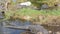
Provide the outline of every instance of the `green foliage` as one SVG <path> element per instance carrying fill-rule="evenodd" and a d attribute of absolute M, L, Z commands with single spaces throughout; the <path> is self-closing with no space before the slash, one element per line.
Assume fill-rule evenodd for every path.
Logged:
<path fill-rule="evenodd" d="M 25 8 L 27 9 L 23 8 L 25 9 L 19 9 L 15 11 L 11 11 L 11 10 L 5 12 L 5 19 L 10 19 L 11 16 L 15 17 L 14 16 L 20 17 L 23 16 L 30 16 L 34 18 L 35 17 L 39 15 L 54 15 L 58 16 L 59 15 L 60 17 L 60 10 L 59 9 L 57 10 L 53 9 L 55 10 L 39 10 L 41 11 L 29 9 Z"/>
<path fill-rule="evenodd" d="M 40 7 L 43 3 L 47 4 L 51 7 L 52 5 L 53 7 L 55 3 L 56 4 L 60 3 L 60 0 L 30 0 L 29 1 L 31 1 L 32 5 L 38 7 Z M 17 3 L 15 3 L 11 1 L 12 5 L 19 3 L 24 2 L 29 0 L 18 0 L 15 2 Z"/>
<path fill-rule="evenodd" d="M 52 5 L 53 7 L 55 3 L 56 4 L 60 3 L 60 0 L 30 0 L 33 4 L 35 6 L 39 7 L 44 3 L 48 4 L 51 8 Z"/>
<path fill-rule="evenodd" d="M 19 3 L 27 1 L 28 0 L 18 0 L 15 2 Z"/>
<path fill-rule="evenodd" d="M 4 20 L 10 19 L 10 17 L 14 15 L 15 12 L 10 10 L 9 10 L 5 12 L 5 16 Z"/>

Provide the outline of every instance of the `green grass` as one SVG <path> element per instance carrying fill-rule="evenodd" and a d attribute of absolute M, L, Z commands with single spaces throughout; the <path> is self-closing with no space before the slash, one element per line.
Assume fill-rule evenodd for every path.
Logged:
<path fill-rule="evenodd" d="M 34 17 L 40 15 L 53 15 L 60 16 L 60 10 L 59 9 L 55 10 L 56 9 L 52 10 L 35 10 L 27 8 L 22 8 L 24 9 L 19 9 L 15 11 L 12 11 L 10 10 L 5 13 L 5 17 L 8 19 L 9 19 L 11 15 L 12 17 L 15 13 L 15 15 L 24 16 L 29 16 Z"/>
<path fill-rule="evenodd" d="M 16 14 L 17 13 L 23 15 L 31 15 L 29 16 L 34 15 L 41 15 L 39 14 L 48 15 L 60 15 L 60 10 L 59 9 L 55 10 L 39 10 L 41 11 L 37 10 L 27 9 L 23 8 L 25 9 L 17 10 Z"/>

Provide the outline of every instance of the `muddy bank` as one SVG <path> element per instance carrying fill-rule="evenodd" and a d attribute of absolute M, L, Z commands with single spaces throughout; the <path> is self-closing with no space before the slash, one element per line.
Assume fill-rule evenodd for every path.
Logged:
<path fill-rule="evenodd" d="M 28 16 L 16 17 L 16 16 L 12 18 L 15 19 L 19 19 L 23 21 L 26 20 L 30 21 L 34 24 L 42 24 L 53 25 L 54 26 L 55 25 L 59 26 L 57 25 L 60 25 L 60 16 L 50 15 L 40 15 L 38 16 L 33 17 L 29 16 Z"/>
<path fill-rule="evenodd" d="M 17 17 L 19 16 L 9 17 L 12 19 L 18 19 L 22 21 L 23 22 L 27 21 L 26 20 L 31 22 L 33 24 L 40 24 L 45 27 L 48 31 L 52 31 L 53 33 L 51 34 L 58 32 L 60 32 L 60 16 L 50 15 L 40 15 L 38 16 L 33 17 L 29 16 L 23 16 L 19 17 L 21 16 Z"/>

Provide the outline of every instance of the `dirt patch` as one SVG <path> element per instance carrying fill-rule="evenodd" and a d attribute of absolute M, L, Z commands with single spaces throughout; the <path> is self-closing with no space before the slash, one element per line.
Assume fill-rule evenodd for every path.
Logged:
<path fill-rule="evenodd" d="M 55 25 L 59 26 L 57 25 L 60 25 L 60 16 L 52 15 L 40 15 L 35 17 L 27 16 L 23 16 L 19 17 L 15 16 L 11 18 L 15 19 L 19 19 L 25 21 L 23 20 L 28 20 L 32 22 L 34 24 L 42 24 L 53 25 L 54 26 Z"/>
<path fill-rule="evenodd" d="M 60 16 L 56 16 L 50 15 L 38 15 L 40 16 L 36 18 L 35 21 L 33 20 L 32 19 L 33 23 L 39 24 L 43 24 L 52 25 L 60 25 Z"/>

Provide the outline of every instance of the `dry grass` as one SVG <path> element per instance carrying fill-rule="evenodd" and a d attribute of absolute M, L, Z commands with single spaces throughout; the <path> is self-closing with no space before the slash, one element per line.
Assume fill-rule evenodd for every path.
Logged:
<path fill-rule="evenodd" d="M 40 15 L 37 19 L 39 20 L 34 19 L 37 21 L 32 20 L 33 24 L 42 24 L 53 25 L 60 25 L 60 16 L 48 15 Z"/>
<path fill-rule="evenodd" d="M 10 18 L 17 19 L 29 20 L 33 22 L 33 23 L 40 24 L 48 24 L 52 23 L 57 24 L 55 23 L 60 23 L 59 19 L 60 21 L 60 10 L 59 9 L 57 10 L 42 10 L 38 11 L 38 10 L 26 9 L 25 8 L 23 9 L 12 11 L 10 10 L 5 13 L 5 19 L 12 19 Z"/>

